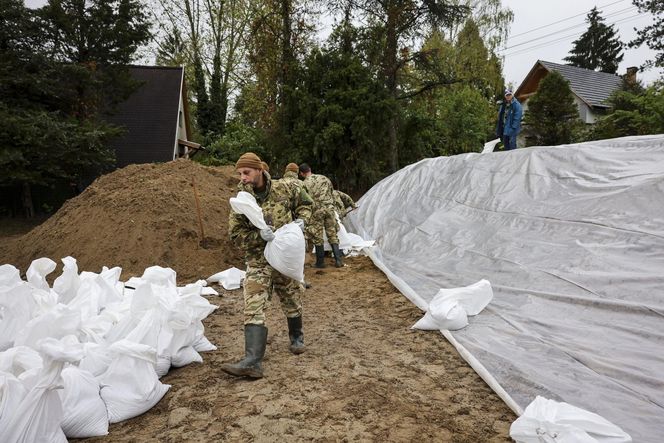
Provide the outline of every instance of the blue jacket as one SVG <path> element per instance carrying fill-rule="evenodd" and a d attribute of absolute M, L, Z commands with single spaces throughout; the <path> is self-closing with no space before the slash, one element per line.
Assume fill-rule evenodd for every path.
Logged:
<path fill-rule="evenodd" d="M 504 115 L 506 106 L 504 101 L 501 106 L 498 115 L 498 119 L 496 129 L 496 134 L 498 137 L 509 136 L 517 136 L 521 129 L 522 107 L 515 97 L 512 100 L 511 105 L 506 118 L 504 127 L 503 128 Z"/>

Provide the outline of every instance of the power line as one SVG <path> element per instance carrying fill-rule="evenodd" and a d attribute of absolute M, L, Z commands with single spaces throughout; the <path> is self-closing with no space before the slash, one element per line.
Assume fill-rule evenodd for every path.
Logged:
<path fill-rule="evenodd" d="M 516 55 L 532 51 L 533 50 L 552 45 L 552 44 L 574 37 L 581 35 L 584 32 L 576 32 L 554 40 L 547 42 L 542 43 L 531 47 L 525 48 L 520 49 L 508 54 L 503 54 L 503 57 L 513 56 Z M 637 14 L 632 16 L 621 19 L 611 23 L 612 25 L 629 21 L 635 18 L 638 18 L 644 16 L 641 14 Z"/>
<path fill-rule="evenodd" d="M 549 37 L 556 34 L 586 25 L 585 20 L 584 22 L 565 28 L 558 30 L 554 32 L 537 37 L 525 42 L 518 43 L 508 47 L 506 47 L 501 51 L 505 51 L 520 46 L 531 43 L 537 40 L 540 40 L 544 38 Z M 607 18 L 626 13 L 636 9 L 635 5 L 609 14 L 601 18 Z"/>
<path fill-rule="evenodd" d="M 508 37 L 508 40 L 512 39 L 512 38 L 527 34 L 544 28 L 552 26 L 556 24 L 561 23 L 570 19 L 585 15 L 593 9 L 571 16 L 539 27 L 517 34 Z M 614 2 L 597 7 L 598 9 L 607 7 L 619 3 L 626 1 L 627 0 L 619 0 Z"/>

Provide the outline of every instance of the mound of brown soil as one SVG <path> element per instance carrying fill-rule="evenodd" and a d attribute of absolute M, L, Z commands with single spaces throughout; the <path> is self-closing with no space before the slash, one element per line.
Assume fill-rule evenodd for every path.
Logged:
<path fill-rule="evenodd" d="M 232 167 L 211 168 L 184 159 L 162 164 L 132 165 L 100 177 L 80 195 L 66 202 L 57 213 L 40 225 L 21 237 L 7 241 L 0 252 L 0 263 L 12 263 L 25 273 L 31 261 L 40 257 L 48 257 L 58 262 L 60 258 L 70 255 L 78 260 L 79 270 L 98 271 L 100 265 L 123 267 L 123 278 L 141 274 L 146 267 L 156 265 L 174 268 L 180 282 L 204 278 L 232 266 L 243 267 L 241 254 L 230 242 L 227 231 L 229 207 L 228 199 L 236 193 L 237 178 Z M 201 236 L 193 183 L 199 198 L 202 225 L 205 238 Z"/>

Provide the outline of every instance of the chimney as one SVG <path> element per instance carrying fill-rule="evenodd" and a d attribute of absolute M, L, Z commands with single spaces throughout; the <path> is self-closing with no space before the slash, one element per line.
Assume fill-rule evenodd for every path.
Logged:
<path fill-rule="evenodd" d="M 624 76 L 623 77 L 624 81 L 629 85 L 635 85 L 637 81 L 636 76 L 638 69 L 637 67 L 628 67 Z"/>

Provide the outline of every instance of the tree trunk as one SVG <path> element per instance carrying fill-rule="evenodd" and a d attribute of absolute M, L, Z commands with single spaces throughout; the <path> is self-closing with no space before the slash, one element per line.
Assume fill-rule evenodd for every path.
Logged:
<path fill-rule="evenodd" d="M 399 169 L 398 156 L 397 129 L 398 117 L 397 86 L 397 76 L 398 64 L 397 55 L 398 47 L 397 22 L 398 6 L 393 4 L 387 8 L 386 39 L 386 43 L 384 65 L 384 70 L 386 86 L 390 95 L 393 99 L 395 108 L 393 113 L 389 120 L 388 128 L 389 144 L 389 164 L 391 172 L 395 172 Z"/>
<path fill-rule="evenodd" d="M 281 0 L 281 11 L 282 27 L 281 36 L 282 40 L 281 55 L 281 77 L 280 81 L 282 117 L 281 122 L 281 127 L 282 137 L 287 138 L 290 132 L 292 115 L 292 102 L 293 78 L 294 60 L 292 46 L 291 0 Z"/>
<path fill-rule="evenodd" d="M 24 182 L 22 186 L 22 202 L 24 213 L 26 218 L 34 218 L 35 214 L 34 213 L 34 209 L 33 202 L 31 194 L 31 188 L 29 183 Z"/>

